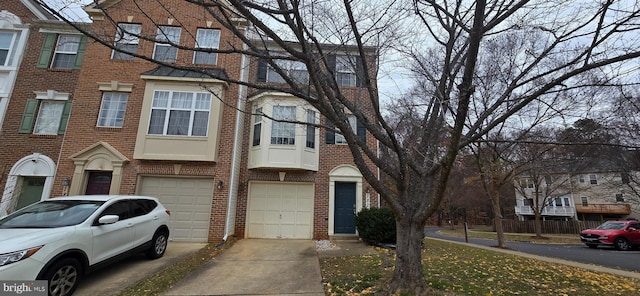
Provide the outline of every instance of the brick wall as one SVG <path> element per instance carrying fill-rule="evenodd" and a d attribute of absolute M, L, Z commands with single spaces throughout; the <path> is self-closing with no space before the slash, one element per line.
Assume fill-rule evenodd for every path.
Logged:
<path fill-rule="evenodd" d="M 10 97 L 0 136 L 0 188 L 4 190 L 7 179 L 7 175 L 16 162 L 24 157 L 34 153 L 45 155 L 57 162 L 64 135 L 35 135 L 31 133 L 18 133 L 27 100 L 36 98 L 34 91 L 42 91 L 53 90 L 70 94 L 70 100 L 74 98 L 76 84 L 80 70 L 60 70 L 36 68 L 37 61 L 39 57 L 45 34 L 38 31 L 42 29 L 58 29 L 61 23 L 57 23 L 39 21 L 36 16 L 19 1 L 1 1 L 0 10 L 6 10 L 21 18 L 22 24 L 29 24 L 29 33 L 21 63 L 19 67 L 15 85 Z"/>
<path fill-rule="evenodd" d="M 120 193 L 125 194 L 136 194 L 139 177 L 143 175 L 166 176 L 176 176 L 173 164 L 182 164 L 179 176 L 212 176 L 229 184 L 233 147 L 233 139 L 236 113 L 234 108 L 238 97 L 238 86 L 231 86 L 224 90 L 225 109 L 223 113 L 217 162 L 153 161 L 138 160 L 133 157 L 146 82 L 139 75 L 144 72 L 153 69 L 158 66 L 140 59 L 130 60 L 111 60 L 111 50 L 99 43 L 90 42 L 87 47 L 85 58 L 75 97 L 72 115 L 70 119 L 54 191 L 60 192 L 62 188 L 57 185 L 62 177 L 73 175 L 75 166 L 70 157 L 81 150 L 100 141 L 107 142 L 130 160 L 124 165 Z M 237 41 L 211 17 L 183 1 L 171 0 L 159 2 L 146 1 L 137 3 L 148 16 L 143 16 L 132 1 L 122 1 L 107 10 L 108 14 L 116 22 L 142 23 L 142 33 L 155 37 L 156 29 L 151 20 L 163 25 L 169 25 L 171 18 L 175 19 L 172 24 L 182 27 L 180 43 L 193 47 L 197 28 L 207 28 L 207 22 L 212 22 L 211 28 L 222 28 L 220 45 L 221 49 L 239 45 Z M 133 83 L 133 90 L 129 95 L 123 128 L 97 128 L 96 124 L 101 101 L 102 92 L 98 88 L 97 82 L 109 82 L 113 80 L 124 83 Z M 209 241 L 218 241 L 223 237 L 228 199 L 228 186 L 214 192 L 209 237 Z M 230 77 L 239 78 L 241 56 L 233 54 L 221 54 L 215 67 L 223 69 Z M 108 21 L 95 20 L 91 31 L 107 39 L 113 39 L 116 33 L 115 27 Z M 140 39 L 137 53 L 149 56 L 153 53 L 154 43 Z M 184 50 L 178 50 L 177 65 L 191 65 L 192 54 Z"/>

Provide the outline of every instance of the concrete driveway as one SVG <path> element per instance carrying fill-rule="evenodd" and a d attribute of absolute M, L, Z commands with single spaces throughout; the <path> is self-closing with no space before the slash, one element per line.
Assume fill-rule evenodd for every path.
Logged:
<path fill-rule="evenodd" d="M 143 254 L 139 254 L 107 266 L 88 275 L 84 278 L 79 287 L 73 295 L 76 296 L 116 295 L 123 290 L 143 279 L 154 274 L 163 269 L 206 246 L 208 244 L 202 243 L 169 242 L 167 248 L 165 255 L 161 258 L 154 260 L 147 259 Z"/>
<path fill-rule="evenodd" d="M 238 241 L 230 248 L 178 283 L 163 295 L 301 295 L 324 296 L 319 263 L 313 240 L 279 240 L 257 239 L 243 239 Z"/>

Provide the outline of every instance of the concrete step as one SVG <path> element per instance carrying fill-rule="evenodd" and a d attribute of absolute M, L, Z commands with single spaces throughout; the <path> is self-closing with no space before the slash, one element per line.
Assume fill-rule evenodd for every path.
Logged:
<path fill-rule="evenodd" d="M 334 241 L 335 240 L 353 240 L 357 241 L 360 240 L 359 236 L 354 234 L 338 234 L 330 236 L 330 240 Z"/>

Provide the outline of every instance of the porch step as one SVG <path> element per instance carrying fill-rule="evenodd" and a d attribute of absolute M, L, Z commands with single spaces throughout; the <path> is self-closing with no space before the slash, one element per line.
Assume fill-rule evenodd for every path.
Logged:
<path fill-rule="evenodd" d="M 360 240 L 359 236 L 358 236 L 354 234 L 338 234 L 330 236 L 330 240 L 345 240 L 356 241 Z"/>

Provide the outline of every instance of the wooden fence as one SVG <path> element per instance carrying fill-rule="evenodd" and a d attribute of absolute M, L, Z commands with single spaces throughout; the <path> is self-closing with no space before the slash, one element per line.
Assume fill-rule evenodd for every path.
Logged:
<path fill-rule="evenodd" d="M 594 228 L 603 223 L 599 221 L 541 221 L 543 234 L 578 234 L 581 230 L 589 228 Z M 502 222 L 504 232 L 509 233 L 535 233 L 535 221 L 526 221 L 504 220 Z"/>

